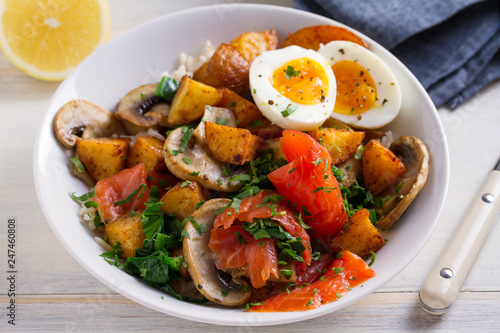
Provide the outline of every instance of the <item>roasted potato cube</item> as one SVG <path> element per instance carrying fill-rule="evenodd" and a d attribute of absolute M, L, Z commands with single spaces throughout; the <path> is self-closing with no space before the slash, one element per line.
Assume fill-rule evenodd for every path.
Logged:
<path fill-rule="evenodd" d="M 128 154 L 127 163 L 128 168 L 132 167 L 140 163 L 144 163 L 146 172 L 150 172 L 152 170 L 160 170 L 165 168 L 165 163 L 163 153 L 163 148 L 164 142 L 157 138 L 145 136 L 137 136 L 135 144 L 131 147 Z"/>
<path fill-rule="evenodd" d="M 199 119 L 202 117 L 205 110 L 205 105 L 216 106 L 222 97 L 222 92 L 218 89 L 196 81 L 186 76 L 183 77 L 178 89 L 173 98 L 167 120 L 169 124 L 176 125 L 187 124 Z"/>
<path fill-rule="evenodd" d="M 336 165 L 345 161 L 355 154 L 356 151 L 362 142 L 365 136 L 364 132 L 348 130 L 347 129 L 321 128 L 309 132 L 310 136 L 316 140 L 324 147 L 328 150 L 332 158 L 332 163 Z"/>
<path fill-rule="evenodd" d="M 163 202 L 160 208 L 166 213 L 172 213 L 181 221 L 192 214 L 196 210 L 196 206 L 198 202 L 206 200 L 208 196 L 205 189 L 198 183 L 194 181 L 188 182 L 180 182 L 178 183 L 168 191 L 164 195 L 161 200 Z"/>
<path fill-rule="evenodd" d="M 398 179 L 399 176 L 406 171 L 406 167 L 403 162 L 399 160 L 395 154 L 376 140 L 372 140 L 365 146 L 362 157 L 363 178 L 365 187 L 372 192 L 373 195 L 376 196 L 381 193 L 384 189 Z"/>
<path fill-rule="evenodd" d="M 89 173 L 96 181 L 112 176 L 126 167 L 126 159 L 128 154 L 130 138 L 87 138 L 87 139 L 78 139 L 76 152 L 77 156 L 86 168 Z"/>
<path fill-rule="evenodd" d="M 247 60 L 234 48 L 227 44 L 221 44 L 216 50 L 211 59 L 197 70 L 195 72 L 193 76 L 194 80 L 204 83 L 213 87 L 220 88 L 225 87 L 241 95 L 249 92 L 249 86 L 248 79 L 250 66 Z"/>
<path fill-rule="evenodd" d="M 344 40 L 353 42 L 367 48 L 366 43 L 358 36 L 346 28 L 330 25 L 319 25 L 317 26 L 311 26 L 303 28 L 294 33 L 289 35 L 284 41 L 281 48 L 293 45 L 297 45 L 307 49 L 319 50 L 320 43 L 321 44 L 325 45 L 334 40 Z"/>
<path fill-rule="evenodd" d="M 332 239 L 331 244 L 332 248 L 337 251 L 347 250 L 361 257 L 365 257 L 371 253 L 376 251 L 385 244 L 385 240 L 379 232 L 377 228 L 372 224 L 369 218 L 369 211 L 366 209 L 362 209 L 353 215 L 342 230 Z"/>
<path fill-rule="evenodd" d="M 245 96 L 249 95 L 249 90 L 248 77 L 250 65 L 254 58 L 263 52 L 268 50 L 275 49 L 277 45 L 277 36 L 275 30 L 271 30 L 260 33 L 252 32 L 244 33 L 229 44 L 221 44 L 216 50 L 210 60 L 199 68 L 194 74 L 194 79 L 200 82 L 219 88 L 225 87 L 241 95 Z"/>
<path fill-rule="evenodd" d="M 141 214 L 137 214 L 132 217 L 126 214 L 106 224 L 105 231 L 108 241 L 111 246 L 115 246 L 118 241 L 120 243 L 124 259 L 135 256 L 135 249 L 142 249 L 145 236 L 143 230 L 143 225 L 141 219 Z"/>
<path fill-rule="evenodd" d="M 251 64 L 254 59 L 259 55 L 265 51 L 270 50 L 276 49 L 278 42 L 278 38 L 276 33 L 274 29 L 269 30 L 261 32 L 263 33 L 254 32 L 250 32 L 244 33 L 237 38 L 230 42 L 230 46 L 231 46 Z"/>
<path fill-rule="evenodd" d="M 272 139 L 263 141 L 263 142 L 260 149 L 262 151 L 269 151 L 270 148 L 274 153 L 273 160 L 280 159 L 287 161 L 286 157 L 281 149 L 280 140 L 279 138 L 275 138 L 277 139 Z"/>
<path fill-rule="evenodd" d="M 214 157 L 220 161 L 238 165 L 242 165 L 254 158 L 261 143 L 260 138 L 251 134 L 248 130 L 240 128 L 235 128 L 216 124 L 209 122 L 205 122 L 205 136 L 210 151 Z"/>
<path fill-rule="evenodd" d="M 217 106 L 227 108 L 233 111 L 237 118 L 237 127 L 242 127 L 244 128 L 250 125 L 255 121 L 263 117 L 263 115 L 255 104 L 240 96 L 234 92 L 226 88 L 222 88 L 222 98 Z"/>
<path fill-rule="evenodd" d="M 247 128 L 251 133 L 259 137 L 264 140 L 273 139 L 281 137 L 283 129 L 276 125 L 275 125 L 265 117 L 261 117 L 263 118 L 258 119 L 251 124 Z"/>

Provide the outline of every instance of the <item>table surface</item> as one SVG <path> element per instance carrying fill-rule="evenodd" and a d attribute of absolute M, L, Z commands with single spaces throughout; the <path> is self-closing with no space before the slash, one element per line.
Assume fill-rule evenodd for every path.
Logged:
<path fill-rule="evenodd" d="M 192 322 L 162 314 L 129 300 L 106 287 L 83 269 L 64 249 L 52 232 L 39 206 L 34 187 L 32 172 L 33 145 L 38 126 L 44 116 L 49 100 L 59 84 L 39 81 L 28 76 L 10 64 L 4 55 L 0 53 L 0 156 L 0 200 L 2 224 L 0 231 L 1 256 L 0 305 L 0 331 L 13 331 L 7 320 L 8 291 L 7 270 L 7 219 L 16 218 L 17 231 L 16 331 L 83 331 L 98 330 L 129 331 L 160 330 L 191 331 L 195 329 L 213 332 L 234 331 L 235 327 L 230 328 Z M 410 265 L 387 285 L 357 303 L 334 313 L 303 322 L 265 328 L 271 332 L 322 331 L 336 329 L 346 331 L 370 330 L 395 331 L 425 330 L 440 331 L 498 331 L 500 327 L 500 264 L 498 257 L 500 250 L 500 227 L 493 228 L 461 290 L 455 303 L 444 316 L 432 316 L 423 311 L 419 303 L 418 292 L 429 271 L 454 230 L 479 187 L 499 157 L 500 126 L 500 82 L 494 82 L 454 112 L 444 107 L 438 110 L 445 131 L 450 153 L 450 181 L 448 194 L 442 214 L 435 230 L 425 247 Z M 186 8 L 209 4 L 227 5 L 242 1 L 210 0 L 169 1 L 159 0 L 109 0 L 111 15 L 111 38 L 140 23 L 163 14 Z M 274 4 L 292 6 L 292 0 L 274 0 Z M 237 331 L 249 332 L 258 328 L 236 327 Z"/>

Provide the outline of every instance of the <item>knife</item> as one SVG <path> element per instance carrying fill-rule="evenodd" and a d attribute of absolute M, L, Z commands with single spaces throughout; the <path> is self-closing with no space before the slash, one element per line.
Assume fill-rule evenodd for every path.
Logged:
<path fill-rule="evenodd" d="M 430 272 L 419 293 L 420 302 L 424 310 L 431 314 L 440 315 L 446 313 L 455 300 L 465 279 L 469 272 L 500 210 L 500 159 L 495 167 L 488 175 L 480 190 L 475 196 L 465 215 Z"/>

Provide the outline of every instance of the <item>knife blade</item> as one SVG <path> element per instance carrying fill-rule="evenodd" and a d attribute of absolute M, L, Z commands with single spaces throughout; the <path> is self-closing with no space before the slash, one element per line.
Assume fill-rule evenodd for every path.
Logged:
<path fill-rule="evenodd" d="M 439 315 L 446 313 L 455 301 L 460 289 L 500 211 L 500 159 L 495 167 L 488 175 L 481 188 L 474 198 L 463 218 L 427 277 L 421 288 L 419 295 L 421 304 L 424 310 L 432 314 Z"/>

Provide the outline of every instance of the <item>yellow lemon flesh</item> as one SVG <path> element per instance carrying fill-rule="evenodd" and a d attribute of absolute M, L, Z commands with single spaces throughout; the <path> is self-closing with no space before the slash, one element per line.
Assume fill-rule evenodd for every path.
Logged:
<path fill-rule="evenodd" d="M 64 79 L 75 66 L 100 45 L 107 40 L 109 33 L 109 10 L 106 0 L 0 0 L 0 47 L 12 63 L 30 75 L 43 80 L 56 81 Z"/>

